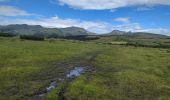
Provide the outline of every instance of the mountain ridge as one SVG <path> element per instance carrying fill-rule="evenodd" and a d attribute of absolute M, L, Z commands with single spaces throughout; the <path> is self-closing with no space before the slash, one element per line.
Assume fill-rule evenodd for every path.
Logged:
<path fill-rule="evenodd" d="M 10 24 L 12 25 L 0 26 L 0 32 L 7 33 L 11 33 L 19 35 L 43 35 L 48 37 L 49 36 L 60 36 L 58 37 L 66 36 L 70 36 L 85 35 L 91 35 L 93 34 L 94 36 L 94 33 L 88 31 L 82 28 L 78 27 L 74 27 L 60 28 L 49 28 L 43 27 L 39 25 L 35 25 L 19 24 Z"/>
<path fill-rule="evenodd" d="M 0 32 L 7 33 L 12 33 L 18 35 L 41 35 L 47 37 L 59 37 L 72 36 L 89 35 L 99 35 L 99 34 L 90 32 L 83 28 L 79 27 L 71 26 L 73 27 L 59 28 L 47 28 L 40 25 L 35 25 L 19 24 L 10 24 L 12 25 L 8 25 L 4 26 L 0 25 Z M 100 34 L 102 36 L 132 36 L 138 38 L 136 37 L 153 38 L 159 38 L 159 37 L 163 38 L 170 37 L 165 35 L 159 34 L 150 33 L 144 32 L 128 32 L 117 30 L 113 30 L 112 32 L 104 34 Z"/>

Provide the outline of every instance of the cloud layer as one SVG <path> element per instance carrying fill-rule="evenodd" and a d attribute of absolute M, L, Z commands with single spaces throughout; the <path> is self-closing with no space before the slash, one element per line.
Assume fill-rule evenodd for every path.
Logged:
<path fill-rule="evenodd" d="M 11 6 L 0 6 L 0 16 L 28 16 L 32 15 L 27 12 L 18 8 Z"/>
<path fill-rule="evenodd" d="M 79 9 L 83 9 L 90 10 L 90 9 L 95 10 L 113 9 L 122 7 L 133 6 L 149 6 L 153 5 L 151 6 L 158 5 L 170 5 L 170 0 L 58 0 L 61 6 L 62 5 L 67 5 L 73 8 Z"/>
<path fill-rule="evenodd" d="M 129 18 L 123 17 L 119 18 L 114 19 L 114 21 L 124 23 L 129 23 L 130 22 Z"/>

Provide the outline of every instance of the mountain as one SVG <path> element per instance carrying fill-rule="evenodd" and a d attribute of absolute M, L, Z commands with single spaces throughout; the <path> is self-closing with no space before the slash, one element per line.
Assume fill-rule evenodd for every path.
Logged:
<path fill-rule="evenodd" d="M 136 32 L 132 34 L 132 37 L 137 38 L 169 38 L 169 36 L 158 34 L 151 33 L 141 32 Z"/>
<path fill-rule="evenodd" d="M 46 28 L 39 25 L 35 25 L 19 24 L 12 24 L 14 25 L 0 26 L 0 32 L 5 33 L 12 33 L 18 35 L 35 35 L 49 37 L 59 37 L 72 36 L 89 35 L 95 35 L 97 34 L 88 31 L 82 28 L 78 27 L 74 27 L 60 28 Z M 112 32 L 105 34 L 101 35 L 104 36 L 129 36 L 135 38 L 169 38 L 168 36 L 157 34 L 142 32 L 128 32 L 116 30 L 113 30 Z"/>
<path fill-rule="evenodd" d="M 114 30 L 111 32 L 103 35 L 113 35 L 117 36 L 122 35 L 127 35 L 128 33 L 124 31 Z"/>
<path fill-rule="evenodd" d="M 127 36 L 135 38 L 169 38 L 169 36 L 158 34 L 143 32 L 128 32 L 116 30 L 113 30 L 112 32 L 105 34 L 102 35 L 107 36 Z"/>
<path fill-rule="evenodd" d="M 84 35 L 94 35 L 94 33 L 89 32 L 82 28 L 76 27 L 68 27 L 66 28 L 62 28 L 60 29 L 63 33 L 68 35 L 71 36 Z"/>
<path fill-rule="evenodd" d="M 42 35 L 48 37 L 57 37 L 70 36 L 85 35 L 90 35 L 94 33 L 89 32 L 82 28 L 76 27 L 60 28 L 46 28 L 39 25 L 35 25 L 19 24 L 12 24 L 14 25 L 0 26 L 0 32 L 7 33 L 11 33 L 19 35 Z"/>
<path fill-rule="evenodd" d="M 38 25 L 28 25 L 24 24 L 18 25 L 20 24 L 17 24 L 13 25 L 9 25 L 0 27 L 0 32 L 8 33 L 12 33 L 16 34 L 25 35 L 29 34 L 32 35 L 36 33 L 38 33 L 42 31 L 43 27 L 42 27 Z"/>

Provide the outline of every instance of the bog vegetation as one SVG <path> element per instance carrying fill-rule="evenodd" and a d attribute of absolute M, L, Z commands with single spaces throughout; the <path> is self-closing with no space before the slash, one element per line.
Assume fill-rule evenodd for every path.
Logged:
<path fill-rule="evenodd" d="M 67 100 L 169 100 L 170 96 L 170 53 L 169 49 L 161 46 L 154 48 L 154 45 L 169 45 L 170 41 L 169 39 L 138 39 L 130 37 L 114 36 L 109 36 L 103 37 L 104 36 L 94 39 L 86 41 L 59 39 L 45 39 L 43 42 L 41 41 L 20 40 L 18 37 L 8 38 L 10 37 L 0 37 L 0 99 L 5 100 L 16 100 L 20 99 L 24 100 L 31 99 L 35 99 L 34 97 L 38 92 L 43 90 L 53 79 L 58 78 L 63 78 L 67 72 L 71 69 L 77 64 L 88 65 L 86 72 L 74 80 L 70 81 L 66 81 L 60 82 L 58 87 L 49 93 L 44 96 L 45 100 L 55 100 L 63 98 Z M 142 46 L 137 43 L 139 42 L 149 46 Z M 129 44 L 134 43 L 136 44 Z"/>

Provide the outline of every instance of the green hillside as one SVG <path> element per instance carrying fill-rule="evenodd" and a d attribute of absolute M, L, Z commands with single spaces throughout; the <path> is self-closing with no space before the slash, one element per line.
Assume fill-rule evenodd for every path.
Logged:
<path fill-rule="evenodd" d="M 67 28 L 61 28 L 60 30 L 67 36 L 71 36 L 84 35 L 91 35 L 93 34 L 89 32 L 82 28 L 76 27 L 69 27 Z"/>
<path fill-rule="evenodd" d="M 46 28 L 39 25 L 35 25 L 19 24 L 14 24 L 16 25 L 12 25 L 2 26 L 0 28 L 0 32 L 5 33 L 11 33 L 19 35 L 42 35 L 46 37 L 59 37 L 72 36 L 87 35 L 94 35 L 94 33 L 89 32 L 82 28 L 76 27 L 60 28 Z"/>

